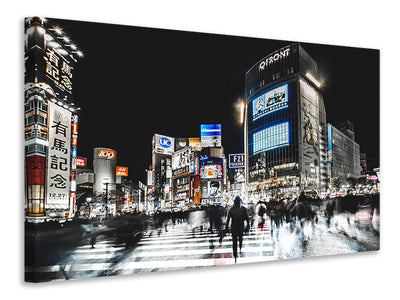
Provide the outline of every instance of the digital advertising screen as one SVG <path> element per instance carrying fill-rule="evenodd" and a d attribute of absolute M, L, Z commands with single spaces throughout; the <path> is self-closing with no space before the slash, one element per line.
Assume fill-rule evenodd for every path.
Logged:
<path fill-rule="evenodd" d="M 288 84 L 283 84 L 285 85 L 280 86 L 269 91 L 259 96 L 252 101 L 253 113 L 253 121 L 265 115 L 287 107 L 288 107 L 288 97 L 289 99 L 288 90 Z"/>
<path fill-rule="evenodd" d="M 216 164 L 212 164 L 208 165 L 205 165 L 200 167 L 200 178 L 203 179 L 222 179 L 223 177 L 223 172 L 222 165 Z"/>
<path fill-rule="evenodd" d="M 285 122 L 272 126 L 268 127 L 253 134 L 253 154 L 289 145 L 289 122 Z"/>
<path fill-rule="evenodd" d="M 201 147 L 221 147 L 221 124 L 201 124 L 200 128 L 201 140 Z"/>

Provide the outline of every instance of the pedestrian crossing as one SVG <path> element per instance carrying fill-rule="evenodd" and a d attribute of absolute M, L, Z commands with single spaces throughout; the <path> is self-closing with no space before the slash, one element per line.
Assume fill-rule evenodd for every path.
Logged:
<path fill-rule="evenodd" d="M 188 223 L 170 225 L 159 234 L 154 230 L 149 230 L 133 248 L 126 248 L 124 244 L 118 244 L 116 240 L 110 239 L 97 241 L 93 249 L 90 245 L 83 245 L 68 252 L 60 263 L 56 265 L 39 267 L 34 270 L 45 279 L 52 280 L 79 279 L 106 276 L 136 274 L 160 271 L 178 270 L 189 268 L 216 266 L 235 264 L 232 249 L 232 238 L 230 234 L 226 235 L 220 244 L 218 233 L 211 233 L 205 228 L 202 232 L 197 231 L 193 232 Z M 270 261 L 274 259 L 274 247 L 268 222 L 263 228 L 253 228 L 243 236 L 243 245 L 236 262 L 238 264 Z M 26 271 L 34 271 L 28 267 Z"/>

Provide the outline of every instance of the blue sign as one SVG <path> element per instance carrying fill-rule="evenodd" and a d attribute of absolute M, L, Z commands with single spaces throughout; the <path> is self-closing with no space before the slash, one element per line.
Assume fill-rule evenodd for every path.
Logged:
<path fill-rule="evenodd" d="M 221 124 L 201 124 L 201 128 L 200 133 L 201 133 L 201 137 L 210 136 L 221 136 Z"/>
<path fill-rule="evenodd" d="M 160 147 L 161 146 L 165 148 L 167 148 L 171 147 L 171 143 L 170 139 L 169 139 L 165 137 L 161 137 L 159 140 Z"/>
<path fill-rule="evenodd" d="M 332 138 L 332 125 L 330 124 L 329 123 L 327 127 L 328 135 L 328 163 L 333 163 L 333 155 Z"/>
<path fill-rule="evenodd" d="M 281 109 L 287 108 L 288 106 L 289 93 L 288 84 L 285 84 L 268 91 L 254 99 L 252 102 L 253 117 L 253 121 L 263 116 Z"/>
<path fill-rule="evenodd" d="M 253 134 L 253 154 L 289 145 L 289 122 L 285 122 L 272 126 L 268 127 L 257 132 Z"/>

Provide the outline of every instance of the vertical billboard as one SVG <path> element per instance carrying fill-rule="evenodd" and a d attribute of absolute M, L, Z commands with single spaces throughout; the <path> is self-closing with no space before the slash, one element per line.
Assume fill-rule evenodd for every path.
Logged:
<path fill-rule="evenodd" d="M 332 125 L 330 124 L 327 125 L 328 139 L 328 163 L 333 163 L 333 153 L 332 136 Z"/>
<path fill-rule="evenodd" d="M 302 169 L 304 172 L 304 178 L 303 183 L 310 188 L 317 188 L 320 182 L 320 163 L 319 128 L 320 121 L 319 98 L 318 92 L 309 84 L 303 80 L 300 80 L 300 93 L 301 115 L 301 134 L 299 143 L 302 147 L 303 154 L 302 165 Z"/>
<path fill-rule="evenodd" d="M 200 126 L 201 142 L 201 147 L 221 147 L 221 124 L 201 124 Z"/>
<path fill-rule="evenodd" d="M 69 209 L 70 183 L 70 179 L 71 137 L 71 112 L 51 102 L 48 103 L 49 113 L 49 140 L 47 172 L 47 198 L 46 207 L 50 209 Z"/>
<path fill-rule="evenodd" d="M 193 179 L 193 202 L 197 204 L 201 203 L 201 183 L 200 178 L 197 174 Z"/>

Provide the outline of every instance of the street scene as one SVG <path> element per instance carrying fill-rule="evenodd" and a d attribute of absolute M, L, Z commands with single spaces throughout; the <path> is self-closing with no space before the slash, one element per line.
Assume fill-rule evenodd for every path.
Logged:
<path fill-rule="evenodd" d="M 35 268 L 28 265 L 26 269 L 27 274 L 34 276 L 36 281 L 71 280 L 103 276 L 126 275 L 204 267 L 263 262 L 285 259 L 354 253 L 379 249 L 379 233 L 376 220 L 367 220 L 358 213 L 356 219 L 348 213 L 336 214 L 329 218 L 326 208 L 320 206 L 316 212 L 314 219 L 296 219 L 286 215 L 276 224 L 272 216 L 272 209 L 261 216 L 257 214 L 249 216 L 251 227 L 244 231 L 242 246 L 238 251 L 236 263 L 233 252 L 232 235 L 228 232 L 221 234 L 225 228 L 213 224 L 223 224 L 226 218 L 224 212 L 217 218 L 212 216 L 213 207 L 185 212 L 160 213 L 152 217 L 140 215 L 134 216 L 127 216 L 126 220 L 115 218 L 113 224 L 106 222 L 97 224 L 93 223 L 76 225 L 74 234 L 65 229 L 65 235 L 77 234 L 76 229 L 80 234 L 65 245 L 61 240 L 57 243 L 51 240 L 52 246 L 39 250 L 47 253 Z M 142 219 L 140 225 L 132 226 L 138 219 Z M 259 209 L 254 205 L 247 210 Z"/>
<path fill-rule="evenodd" d="M 380 250 L 380 206 L 381 176 L 379 150 L 379 50 L 261 39 L 35 17 L 25 18 L 25 91 L 24 95 L 25 177 L 24 219 L 25 233 L 25 282 L 59 281 L 253 263 L 356 253 Z"/>

